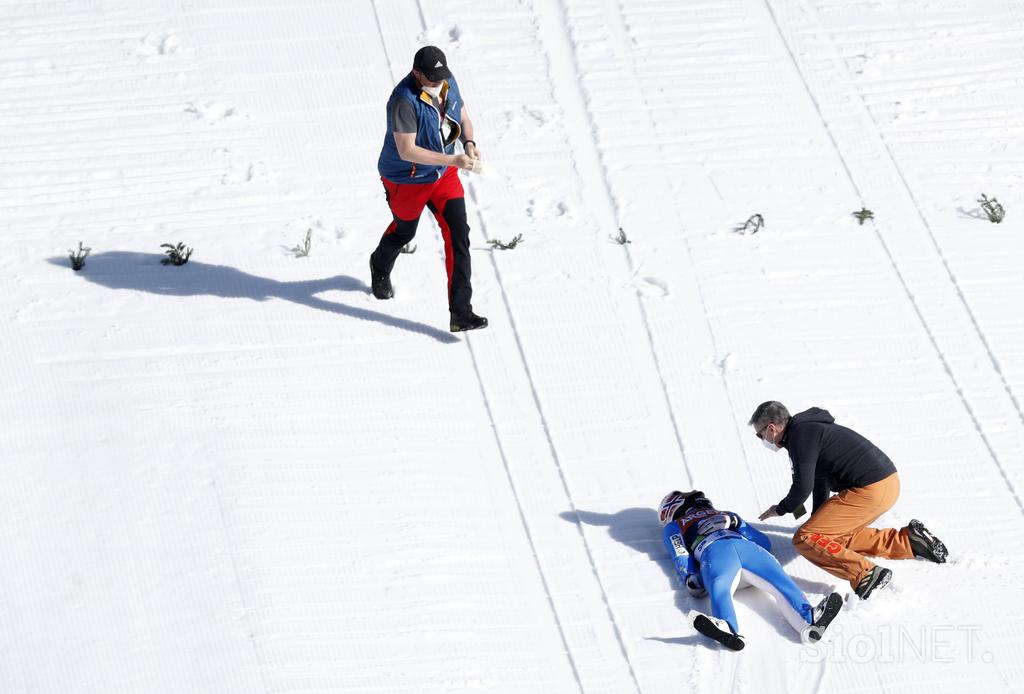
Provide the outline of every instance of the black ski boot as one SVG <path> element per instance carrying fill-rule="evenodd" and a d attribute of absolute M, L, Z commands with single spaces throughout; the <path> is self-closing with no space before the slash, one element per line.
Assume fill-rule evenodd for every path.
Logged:
<path fill-rule="evenodd" d="M 743 636 L 734 633 L 728 623 L 723 620 L 692 610 L 688 616 L 693 627 L 700 633 L 720 643 L 731 650 L 738 651 L 744 649 L 745 643 Z"/>
<path fill-rule="evenodd" d="M 920 520 L 912 519 L 907 527 L 907 533 L 913 552 L 914 556 L 936 563 L 945 563 L 948 555 L 947 547 L 926 528 Z"/>
<path fill-rule="evenodd" d="M 391 283 L 389 274 L 378 271 L 375 267 L 371 256 L 370 260 L 371 286 L 373 296 L 380 300 L 390 299 L 394 297 L 394 292 Z"/>
<path fill-rule="evenodd" d="M 881 588 L 888 584 L 892 577 L 892 571 L 876 565 L 859 583 L 855 592 L 862 600 L 866 600 L 872 593 L 876 589 Z"/>
<path fill-rule="evenodd" d="M 451 314 L 450 323 L 450 332 L 460 332 L 485 328 L 489 325 L 487 318 L 477 315 L 470 311 L 468 313 L 462 314 Z"/>
<path fill-rule="evenodd" d="M 844 602 L 842 596 L 838 593 L 833 592 L 824 598 L 812 612 L 814 621 L 803 630 L 802 634 L 805 639 L 814 642 L 819 641 L 827 628 L 843 607 Z"/>

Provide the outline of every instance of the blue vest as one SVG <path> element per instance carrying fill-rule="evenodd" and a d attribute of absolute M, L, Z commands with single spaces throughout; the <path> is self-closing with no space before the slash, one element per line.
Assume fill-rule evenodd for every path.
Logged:
<path fill-rule="evenodd" d="M 423 93 L 415 77 L 411 73 L 395 87 L 388 101 L 387 110 L 388 114 L 397 99 L 405 99 L 413 105 L 418 121 L 415 144 L 431 151 L 454 155 L 455 147 L 454 141 L 445 147 L 441 132 L 441 114 L 434 106 L 429 96 Z M 398 184 L 434 182 L 442 176 L 447 167 L 418 164 L 402 160 L 398 152 L 393 133 L 388 127 L 378 162 L 378 171 L 383 178 Z M 447 80 L 447 89 L 442 89 L 443 103 L 446 116 L 461 128 L 462 101 L 456 80 L 452 77 Z"/>

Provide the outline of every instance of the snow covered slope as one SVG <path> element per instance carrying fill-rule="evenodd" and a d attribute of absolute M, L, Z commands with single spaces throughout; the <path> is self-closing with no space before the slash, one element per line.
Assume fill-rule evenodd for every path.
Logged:
<path fill-rule="evenodd" d="M 1024 235 L 1024 9 L 1015 0 L 684 0 L 132 0 L 9 1 L 0 6 L 0 308 L 5 326 L 0 348 L 0 691 L 5 693 L 652 692 L 693 689 L 742 693 L 1019 691 L 1024 471 Z M 664 560 L 654 506 L 668 489 L 697 487 L 750 520 L 787 491 L 789 470 L 784 454 L 768 456 L 744 425 L 755 405 L 772 397 L 796 410 L 819 404 L 887 450 L 900 469 L 904 494 L 883 524 L 923 518 L 951 547 L 950 564 L 895 563 L 892 587 L 843 613 L 820 649 L 802 647 L 766 596 L 740 594 L 738 615 L 749 645 L 740 655 L 708 647 L 683 621 L 692 603 Z M 386 96 L 424 42 L 443 46 L 466 96 L 489 173 L 464 177 L 473 232 L 475 308 L 492 320 L 489 330 L 458 337 L 448 334 L 440 237 L 425 218 L 413 254 L 398 259 L 395 301 L 380 303 L 368 295 L 366 261 L 388 219 L 376 169 Z M 828 591 L 834 579 L 795 555 L 792 517 L 762 524 L 788 571 L 813 598 Z M 162 242 L 195 247 L 187 266 L 161 266 Z M 990 225 L 975 200 L 984 192 L 1007 206 L 1006 222 Z M 93 249 L 81 273 L 70 270 L 65 251 L 81 242 Z M 524 234 L 514 251 L 492 252 L 485 241 Z M 757 235 L 733 231 L 756 212 L 767 222 Z M 306 259 L 289 252 L 310 229 L 313 248 Z M 865 206 L 876 216 L 861 227 L 851 213 Z"/>

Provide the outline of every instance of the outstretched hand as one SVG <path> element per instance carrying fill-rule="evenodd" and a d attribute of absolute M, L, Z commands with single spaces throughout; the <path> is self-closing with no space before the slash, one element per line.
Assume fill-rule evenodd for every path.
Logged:
<path fill-rule="evenodd" d="M 777 505 L 773 505 L 758 516 L 759 520 L 763 521 L 775 517 L 779 517 L 783 514 L 779 513 Z"/>

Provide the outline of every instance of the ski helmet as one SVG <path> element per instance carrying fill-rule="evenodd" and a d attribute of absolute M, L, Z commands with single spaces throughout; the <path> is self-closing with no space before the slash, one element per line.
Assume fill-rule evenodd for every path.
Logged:
<path fill-rule="evenodd" d="M 659 505 L 659 520 L 663 528 L 667 523 L 673 520 L 676 514 L 683 506 L 687 499 L 687 494 L 677 490 L 675 490 L 664 496 Z"/>
<path fill-rule="evenodd" d="M 694 507 L 711 507 L 711 503 L 702 491 L 696 490 L 685 492 L 674 490 L 663 498 L 659 507 L 659 519 L 663 528 L 669 522 L 675 519 L 677 515 L 684 514 Z"/>

